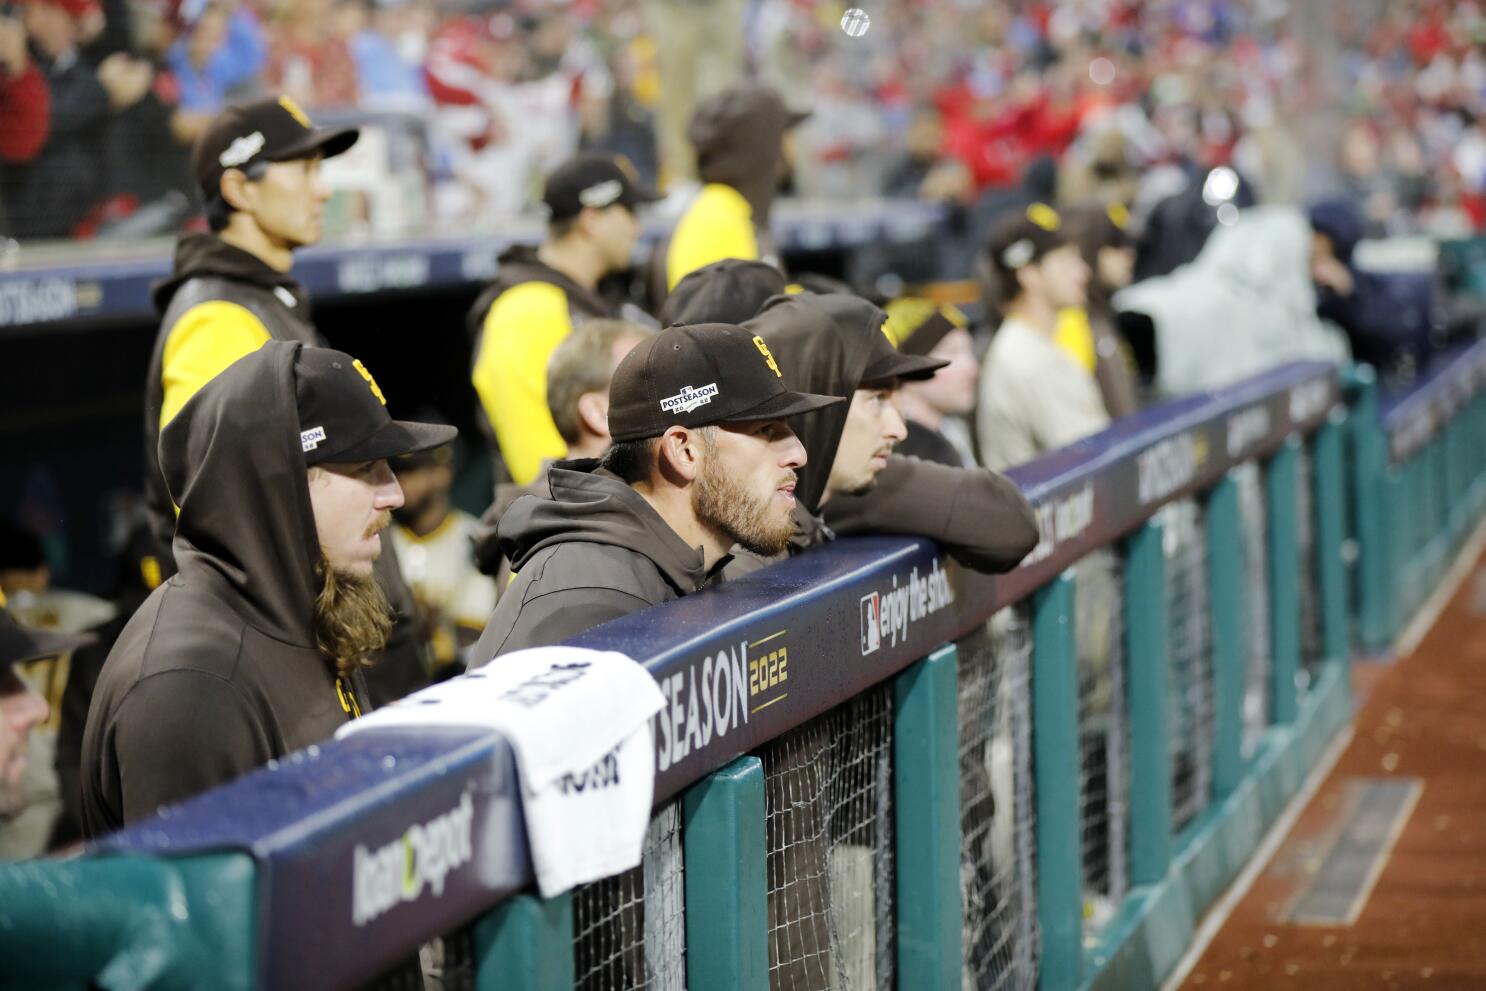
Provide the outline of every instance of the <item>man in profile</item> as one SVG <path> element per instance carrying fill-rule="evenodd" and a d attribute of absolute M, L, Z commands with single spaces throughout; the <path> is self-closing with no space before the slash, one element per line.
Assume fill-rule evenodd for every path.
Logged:
<path fill-rule="evenodd" d="M 561 462 L 548 471 L 552 500 L 529 497 L 517 501 L 502 520 L 500 540 L 517 576 L 501 598 L 472 658 L 472 664 L 518 649 L 558 643 L 602 622 L 701 590 L 718 581 L 735 544 L 765 556 L 782 552 L 792 534 L 797 471 L 806 464 L 805 450 L 788 424 L 789 418 L 841 403 L 840 399 L 789 390 L 775 357 L 755 334 L 735 325 L 706 324 L 671 328 L 641 342 L 621 362 L 613 378 L 607 419 L 612 445 L 602 461 Z"/>
<path fill-rule="evenodd" d="M 387 459 L 446 444 L 456 435 L 453 427 L 393 421 L 379 387 L 361 363 L 338 351 L 271 341 L 214 377 L 178 412 L 161 434 L 161 464 L 171 499 L 181 508 L 173 548 L 179 571 L 152 593 L 124 629 L 98 677 L 83 742 L 84 832 L 93 838 L 330 736 L 369 704 L 362 669 L 386 645 L 392 614 L 372 570 L 383 549 L 381 534 L 404 499 Z"/>

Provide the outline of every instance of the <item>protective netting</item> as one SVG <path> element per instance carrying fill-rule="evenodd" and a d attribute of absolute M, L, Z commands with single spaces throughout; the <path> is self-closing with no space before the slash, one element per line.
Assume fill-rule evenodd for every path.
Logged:
<path fill-rule="evenodd" d="M 1126 893 L 1128 878 L 1128 727 L 1124 686 L 1125 660 L 1123 569 L 1119 557 L 1111 550 L 1093 552 L 1075 566 L 1075 629 L 1079 692 L 1080 798 L 1085 933 L 1091 938 L 1110 920 Z"/>
<path fill-rule="evenodd" d="M 892 700 L 890 683 L 865 692 L 770 743 L 759 752 L 765 773 L 770 987 L 784 991 L 893 988 L 895 951 L 892 797 Z"/>
<path fill-rule="evenodd" d="M 1251 461 L 1236 468 L 1231 475 L 1238 486 L 1247 625 L 1247 657 L 1245 665 L 1243 716 L 1243 753 L 1246 759 L 1252 756 L 1270 721 L 1271 677 L 1271 661 L 1267 526 L 1268 517 L 1262 467 Z"/>
<path fill-rule="evenodd" d="M 1207 547 L 1204 515 L 1195 500 L 1183 500 L 1162 509 L 1168 668 L 1168 717 L 1173 831 L 1180 831 L 1206 807 L 1211 791 L 1214 726 L 1214 711 Z"/>
<path fill-rule="evenodd" d="M 1313 463 L 1309 443 L 1302 448 L 1297 460 L 1296 483 L 1297 543 L 1300 564 L 1299 585 L 1301 669 L 1298 673 L 1298 690 L 1303 691 L 1309 686 L 1316 665 L 1322 660 L 1323 646 L 1320 617 L 1319 564 L 1316 530 Z"/>
<path fill-rule="evenodd" d="M 958 685 L 961 828 L 961 878 L 964 965 L 962 987 L 979 991 L 1015 991 L 1036 987 L 1037 948 L 1034 812 L 1031 756 L 1030 623 L 1025 606 L 998 612 L 986 626 L 957 642 L 959 662 Z"/>
<path fill-rule="evenodd" d="M 582 991 L 627 991 L 634 988 L 655 991 L 682 991 L 686 988 L 683 851 L 679 802 L 673 802 L 655 811 L 651 820 L 641 865 L 624 873 L 576 888 L 573 894 L 575 986 Z"/>

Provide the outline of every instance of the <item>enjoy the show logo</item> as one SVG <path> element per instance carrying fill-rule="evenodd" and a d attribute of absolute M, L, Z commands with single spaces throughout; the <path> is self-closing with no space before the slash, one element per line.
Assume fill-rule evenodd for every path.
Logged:
<path fill-rule="evenodd" d="M 929 574 L 921 577 L 916 566 L 901 586 L 897 575 L 892 576 L 890 590 L 872 592 L 860 599 L 861 617 L 861 653 L 865 656 L 878 650 L 886 640 L 891 648 L 906 639 L 910 625 L 954 603 L 954 594 L 948 580 L 948 575 L 935 559 Z"/>

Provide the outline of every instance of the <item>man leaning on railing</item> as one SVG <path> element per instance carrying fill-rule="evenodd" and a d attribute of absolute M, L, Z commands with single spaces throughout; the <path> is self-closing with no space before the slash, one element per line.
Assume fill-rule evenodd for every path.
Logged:
<path fill-rule="evenodd" d="M 602 460 L 562 462 L 548 470 L 552 500 L 526 495 L 501 518 L 500 542 L 517 576 L 500 600 L 474 652 L 473 664 L 523 648 L 557 643 L 608 620 L 701 590 L 719 580 L 735 543 L 767 555 L 782 550 L 791 535 L 796 471 L 806 463 L 805 451 L 786 420 L 842 400 L 791 391 L 762 339 L 735 325 L 703 324 L 669 329 L 640 343 L 618 366 L 611 385 L 608 423 L 613 445 Z"/>

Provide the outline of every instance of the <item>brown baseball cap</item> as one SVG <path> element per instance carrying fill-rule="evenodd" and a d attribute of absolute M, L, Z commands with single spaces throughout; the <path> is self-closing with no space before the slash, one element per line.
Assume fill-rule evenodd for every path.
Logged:
<path fill-rule="evenodd" d="M 214 117 L 192 149 L 192 172 L 208 201 L 219 193 L 221 177 L 230 168 L 247 170 L 256 163 L 282 162 L 321 156 L 327 158 L 342 154 L 356 143 L 360 131 L 355 128 L 331 129 L 316 128 L 306 113 L 289 97 L 281 96 L 246 104 L 230 106 Z"/>
<path fill-rule="evenodd" d="M 450 425 L 393 420 L 386 409 L 386 400 L 378 384 L 361 362 L 344 353 L 327 348 L 302 347 L 295 363 L 297 409 L 301 430 L 301 443 L 307 466 L 325 463 L 353 463 L 386 459 L 439 447 L 455 439 L 458 430 Z"/>
<path fill-rule="evenodd" d="M 552 221 L 562 220 L 577 216 L 584 208 L 601 209 L 620 204 L 633 212 L 640 205 L 659 201 L 662 197 L 658 193 L 643 186 L 632 164 L 622 156 L 586 153 L 569 160 L 555 169 L 546 179 L 543 200 Z"/>
<path fill-rule="evenodd" d="M 21 625 L 4 607 L 0 605 L 0 669 L 15 664 L 38 660 L 70 652 L 78 647 L 94 642 L 96 638 L 90 634 L 72 634 L 36 629 Z"/>
<path fill-rule="evenodd" d="M 621 362 L 611 382 L 608 422 L 613 442 L 658 438 L 672 425 L 693 427 L 734 422 L 752 422 L 790 417 L 844 402 L 841 398 L 788 390 L 776 360 L 761 337 L 738 325 L 716 323 L 673 326 L 641 342 Z"/>

